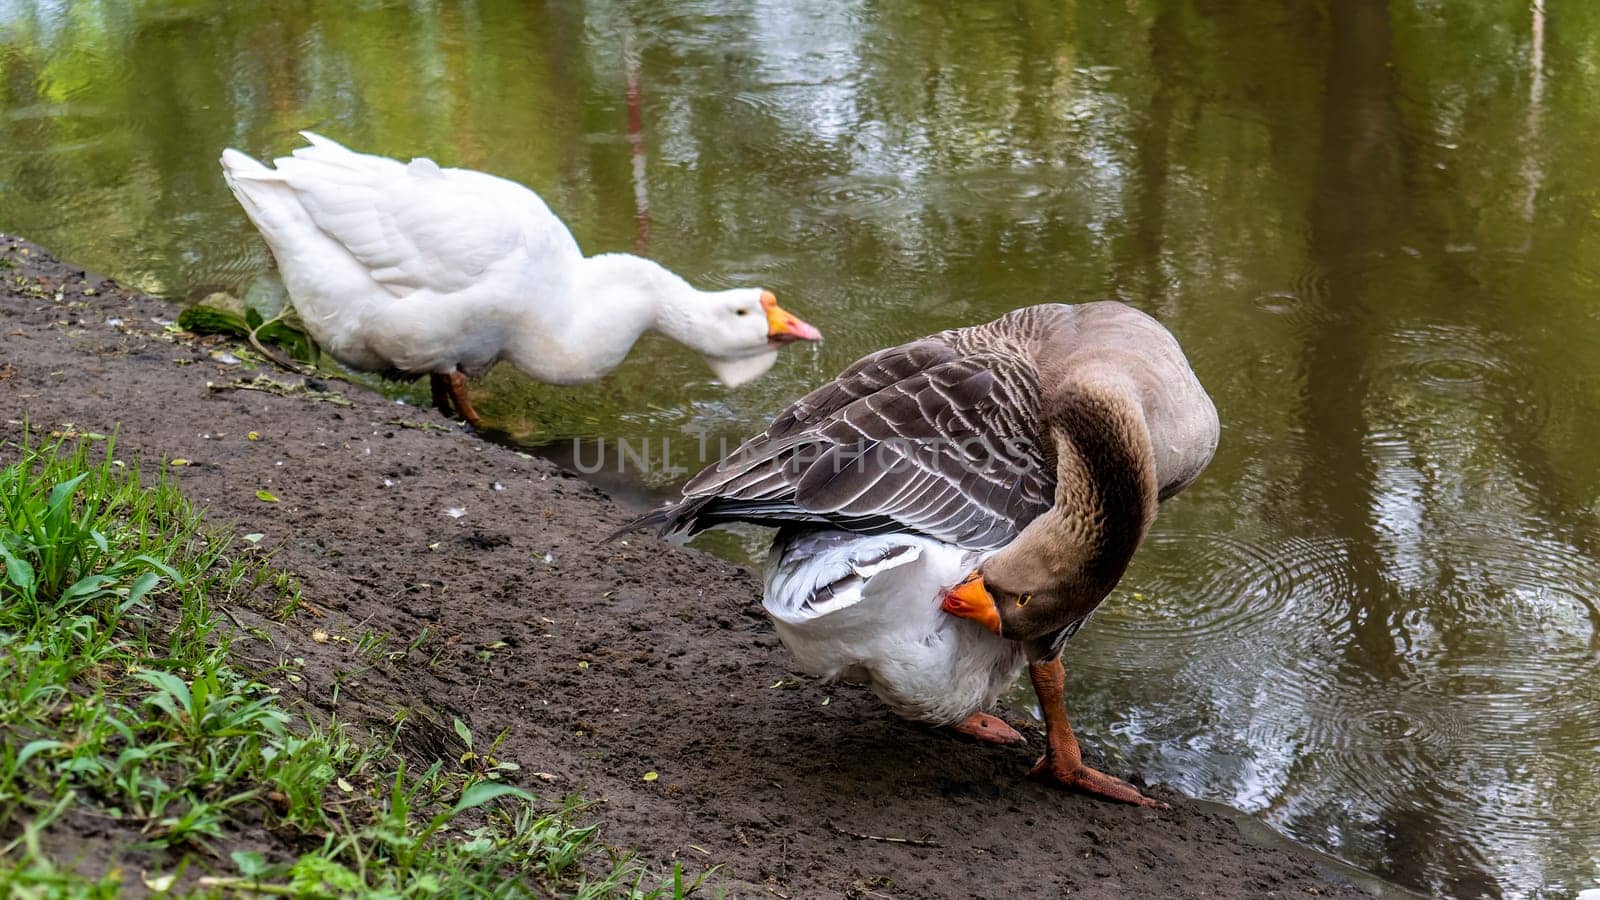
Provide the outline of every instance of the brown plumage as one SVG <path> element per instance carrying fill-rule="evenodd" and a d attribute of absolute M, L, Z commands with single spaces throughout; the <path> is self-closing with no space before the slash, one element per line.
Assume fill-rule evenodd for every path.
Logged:
<path fill-rule="evenodd" d="M 1219 437 L 1216 411 L 1171 334 L 1151 317 L 1117 302 L 1104 301 L 1079 305 L 1048 304 L 1017 310 L 989 323 L 943 332 L 869 355 L 780 413 L 769 428 L 687 482 L 683 499 L 629 525 L 694 533 L 732 520 L 781 527 L 768 570 L 766 605 L 787 645 L 818 671 L 867 671 L 877 691 L 906 710 L 939 709 L 941 718 L 982 717 L 970 700 L 945 697 L 933 672 L 961 672 L 965 688 L 996 684 L 1001 668 L 1021 664 L 984 640 L 1024 649 L 1047 718 L 1048 750 L 1036 771 L 1067 785 L 1128 802 L 1155 805 L 1128 784 L 1082 766 L 1061 699 L 1061 648 L 1117 583 L 1152 523 L 1158 503 L 1187 487 L 1209 462 Z M 927 586 L 910 574 L 914 563 L 938 579 L 967 553 L 982 562 L 960 585 Z M 872 590 L 875 577 L 944 594 L 942 608 L 956 620 L 937 614 L 938 596 L 887 599 Z M 927 648 L 945 645 L 944 623 L 961 619 L 983 624 L 940 656 Z M 901 536 L 913 553 L 870 536 Z M 859 628 L 883 629 L 882 641 Z"/>
<path fill-rule="evenodd" d="M 772 525 L 811 523 L 867 533 L 908 531 L 978 550 L 1002 547 L 1055 502 L 1058 463 L 1055 441 L 1042 440 L 1041 403 L 1058 412 L 1063 423 L 1083 432 L 1074 445 L 1093 473 L 1118 471 L 1092 421 L 1110 414 L 1105 388 L 1109 384 L 1143 408 L 1161 500 L 1177 492 L 1197 476 L 1215 450 L 1216 413 L 1171 335 L 1156 320 L 1120 303 L 1105 301 L 1078 305 L 1050 304 L 1024 308 L 982 325 L 953 329 L 871 354 L 781 412 L 768 429 L 686 483 L 683 500 L 632 524 L 691 534 L 730 520 Z"/>

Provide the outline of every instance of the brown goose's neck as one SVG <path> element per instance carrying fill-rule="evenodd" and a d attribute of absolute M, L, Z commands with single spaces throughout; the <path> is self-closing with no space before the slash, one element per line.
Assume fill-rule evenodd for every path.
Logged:
<path fill-rule="evenodd" d="M 1113 382 L 1099 383 L 1073 381 L 1047 394 L 1040 415 L 1055 448 L 1057 467 L 1056 503 L 1040 537 L 1056 544 L 1053 556 L 1075 571 L 1064 572 L 1098 603 L 1120 578 L 1154 518 L 1158 491 L 1149 433 L 1143 414 L 1132 392 Z"/>

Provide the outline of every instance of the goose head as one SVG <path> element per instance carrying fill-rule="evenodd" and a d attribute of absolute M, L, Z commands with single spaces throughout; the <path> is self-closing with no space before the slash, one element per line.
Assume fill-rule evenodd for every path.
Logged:
<path fill-rule="evenodd" d="M 569 293 L 576 316 L 584 321 L 583 339 L 595 347 L 604 347 L 607 364 L 598 369 L 605 372 L 618 363 L 641 332 L 651 328 L 701 354 L 721 382 L 734 388 L 763 374 L 775 363 L 779 347 L 789 342 L 821 340 L 820 331 L 780 307 L 771 291 L 754 288 L 702 292 L 657 262 L 629 254 L 613 253 L 585 258 Z"/>
<path fill-rule="evenodd" d="M 820 341 L 822 335 L 816 328 L 783 309 L 771 291 L 753 288 L 701 292 L 683 284 L 683 290 L 665 291 L 656 307 L 656 328 L 701 354 L 721 382 L 730 387 L 737 387 L 762 375 L 775 363 L 779 348 L 787 343 Z"/>
<path fill-rule="evenodd" d="M 1047 643 L 1033 647 L 1041 656 L 1054 652 L 1117 584 L 1155 516 L 1157 489 L 1148 431 L 1133 391 L 1123 389 L 1065 390 L 1046 398 L 1044 415 L 1057 461 L 1055 504 L 1026 525 L 1010 543 L 988 557 L 960 583 L 944 593 L 942 608 L 952 615 L 973 620 L 1009 640 Z"/>
<path fill-rule="evenodd" d="M 941 606 L 945 612 L 977 622 L 996 635 L 1012 640 L 1025 641 L 1037 639 L 1061 630 L 1087 614 L 1100 600 L 1087 585 L 1044 558 L 1017 552 L 1007 553 L 996 553 L 943 595 Z M 1008 550 L 1021 550 L 1015 543 Z"/>
<path fill-rule="evenodd" d="M 1077 491 L 1058 491 L 1057 505 L 1034 519 L 1008 546 L 986 558 L 981 565 L 943 595 L 940 607 L 949 614 L 975 621 L 1002 638 L 1034 644 L 1030 651 L 1036 657 L 1051 655 L 1117 585 L 1154 516 L 1155 494 L 1152 486 L 1150 491 L 1114 500 L 1080 496 L 1078 501 L 1063 501 Z"/>

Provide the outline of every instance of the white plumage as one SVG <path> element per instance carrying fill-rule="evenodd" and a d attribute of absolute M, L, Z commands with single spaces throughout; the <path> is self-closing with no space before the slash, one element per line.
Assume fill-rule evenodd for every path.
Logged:
<path fill-rule="evenodd" d="M 700 352 L 723 380 L 732 385 L 757 377 L 770 367 L 783 340 L 815 340 L 817 331 L 777 308 L 769 293 L 756 289 L 700 292 L 657 263 L 623 253 L 584 257 L 570 232 L 533 191 L 506 179 L 475 171 L 440 167 L 427 158 L 402 162 L 351 151 L 333 141 L 304 131 L 309 144 L 267 167 L 235 149 L 224 150 L 221 161 L 228 184 L 271 248 L 296 309 L 313 337 L 332 356 L 353 368 L 414 374 L 480 376 L 501 358 L 540 381 L 570 385 L 596 379 L 617 366 L 642 332 L 653 327 Z"/>
<path fill-rule="evenodd" d="M 864 683 L 898 715 L 937 725 L 950 725 L 990 706 L 1017 678 L 1027 658 L 1022 645 L 996 636 L 974 622 L 945 614 L 940 608 L 940 598 L 988 554 L 909 534 L 866 535 L 834 530 L 806 531 L 785 531 L 775 542 L 768 559 L 764 604 L 780 637 L 802 670 L 813 676 Z"/>

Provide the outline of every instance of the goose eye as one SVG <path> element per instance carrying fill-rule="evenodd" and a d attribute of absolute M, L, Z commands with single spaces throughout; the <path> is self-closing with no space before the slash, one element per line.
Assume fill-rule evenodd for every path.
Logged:
<path fill-rule="evenodd" d="M 749 314 L 749 310 L 744 308 L 740 308 L 735 311 L 736 315 L 741 316 L 746 316 Z"/>
<path fill-rule="evenodd" d="M 1026 607 L 1032 598 L 1032 593 L 1023 593 L 1017 600 L 1017 607 Z"/>

